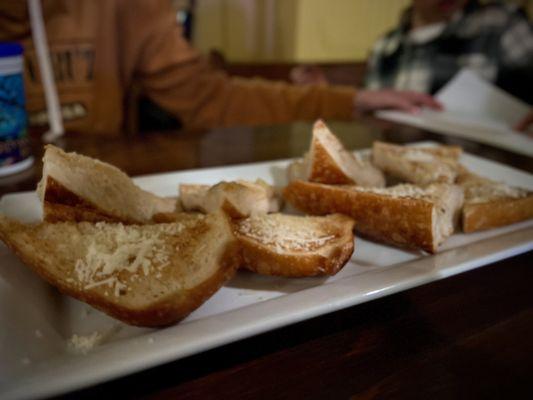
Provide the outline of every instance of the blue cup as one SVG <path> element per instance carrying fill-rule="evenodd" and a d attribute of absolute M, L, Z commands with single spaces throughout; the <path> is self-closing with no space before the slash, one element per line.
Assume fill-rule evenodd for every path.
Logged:
<path fill-rule="evenodd" d="M 24 170 L 33 164 L 27 132 L 27 116 L 25 106 L 25 100 L 23 76 L 23 47 L 17 43 L 0 42 L 0 177 Z"/>

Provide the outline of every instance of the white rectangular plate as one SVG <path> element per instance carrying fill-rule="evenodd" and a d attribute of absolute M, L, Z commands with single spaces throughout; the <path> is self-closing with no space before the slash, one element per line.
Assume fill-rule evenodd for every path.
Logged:
<path fill-rule="evenodd" d="M 61 295 L 27 269 L 4 245 L 0 244 L 0 375 L 0 397 L 4 399 L 44 397 L 82 388 L 193 354 L 279 327 L 357 304 L 453 275 L 531 250 L 533 246 L 533 220 L 502 228 L 468 235 L 454 234 L 442 247 L 436 256 L 398 249 L 357 238 L 354 255 L 345 268 L 334 277 L 297 279 L 267 277 L 241 272 L 188 318 L 175 326 L 159 330 L 135 328 L 120 323 L 80 302 Z M 285 169 L 289 160 L 154 175 L 134 179 L 143 188 L 164 196 L 176 196 L 178 183 L 215 183 L 223 180 L 260 178 L 277 185 L 285 184 Z M 465 154 L 462 162 L 473 171 L 492 178 L 533 190 L 533 176 L 515 169 L 471 155 Z M 40 213 L 39 204 L 34 193 L 6 195 L 0 203 L 0 211 L 12 217 L 28 221 L 38 220 Z M 67 346 L 72 335 L 88 335 L 98 331 L 103 337 L 102 343 L 86 354 L 75 353 Z"/>
<path fill-rule="evenodd" d="M 533 145 L 530 138 L 526 135 L 515 131 L 503 125 L 497 125 L 488 120 L 477 120 L 459 115 L 449 112 L 437 112 L 429 110 L 424 110 L 419 115 L 414 115 L 399 111 L 389 110 L 377 111 L 376 116 L 382 119 L 423 129 L 443 134 L 457 136 L 481 143 L 487 144 L 528 156 L 533 157 Z"/>

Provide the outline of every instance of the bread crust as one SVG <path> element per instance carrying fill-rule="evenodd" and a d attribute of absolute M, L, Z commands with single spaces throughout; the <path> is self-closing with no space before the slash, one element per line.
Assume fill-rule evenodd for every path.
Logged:
<path fill-rule="evenodd" d="M 266 249 L 249 238 L 241 238 L 241 242 L 243 255 L 243 264 L 245 269 L 264 275 L 280 276 L 293 278 L 317 276 L 330 275 L 335 275 L 346 263 L 350 258 L 354 250 L 354 240 L 347 241 L 339 246 L 335 246 L 327 256 L 316 254 L 309 255 L 289 254 L 279 254 Z"/>
<path fill-rule="evenodd" d="M 300 179 L 318 183 L 337 184 L 354 184 L 371 187 L 383 187 L 385 183 L 385 179 L 383 173 L 370 162 L 364 162 L 359 157 L 346 150 L 340 141 L 329 129 L 323 121 L 319 120 L 314 125 L 310 151 L 304 160 L 304 166 L 307 162 L 309 168 L 308 177 L 301 177 Z M 291 175 L 295 178 L 294 170 L 299 168 L 293 165 Z"/>
<path fill-rule="evenodd" d="M 101 209 L 87 200 L 82 198 L 68 189 L 49 175 L 46 180 L 46 188 L 42 199 L 43 211 L 43 220 L 47 222 L 64 222 L 68 221 L 77 222 L 120 222 L 124 224 L 136 224 L 145 222 L 127 218 L 112 215 Z M 158 223 L 172 221 L 172 218 L 167 217 L 170 213 L 157 213 L 153 215 L 152 222 Z M 181 208 L 177 203 L 175 212 L 180 212 Z"/>
<path fill-rule="evenodd" d="M 312 147 L 313 147 L 311 168 L 308 180 L 312 182 L 334 184 L 352 184 L 356 182 L 345 174 L 342 169 L 331 156 L 328 151 L 319 140 L 313 139 Z"/>
<path fill-rule="evenodd" d="M 533 193 L 527 197 L 515 199 L 506 198 L 480 203 L 468 203 L 464 205 L 462 215 L 463 232 L 469 233 L 499 227 L 522 221 L 533 218 Z"/>
<path fill-rule="evenodd" d="M 263 244 L 245 234 L 240 233 L 237 228 L 235 231 L 242 247 L 243 267 L 249 270 L 260 274 L 289 277 L 293 278 L 328 275 L 335 275 L 350 259 L 355 247 L 353 232 L 354 220 L 344 215 L 335 215 L 328 221 L 324 221 L 324 225 L 331 225 L 331 232 L 335 237 L 332 243 L 326 245 L 316 251 L 284 252 L 277 251 L 273 246 Z"/>
<path fill-rule="evenodd" d="M 192 289 L 186 289 L 151 306 L 140 310 L 128 310 L 108 301 L 105 297 L 99 296 L 88 296 L 84 299 L 76 296 L 79 292 L 69 293 L 64 291 L 64 293 L 77 298 L 88 303 L 113 317 L 131 325 L 147 327 L 162 327 L 174 324 L 187 317 L 189 314 L 200 306 L 233 277 L 238 268 L 241 263 L 240 249 L 236 242 L 232 242 L 227 248 L 223 255 L 222 260 L 215 274 L 208 279 Z"/>
<path fill-rule="evenodd" d="M 465 189 L 465 202 L 462 212 L 462 224 L 463 232 L 468 233 L 504 226 L 533 218 L 533 192 L 527 191 L 526 189 L 514 188 L 507 185 L 478 175 L 461 166 L 461 170 L 456 182 Z M 506 190 L 511 191 L 506 194 Z"/>
<path fill-rule="evenodd" d="M 50 176 L 48 176 L 46 182 L 46 187 L 43 198 L 43 219 L 47 222 L 57 222 L 68 221 L 79 222 L 83 221 L 92 222 L 97 222 L 101 221 L 108 222 L 121 222 L 127 224 L 133 224 L 140 221 L 128 220 L 111 215 L 100 209 L 90 202 L 80 197 L 74 193 Z"/>
<path fill-rule="evenodd" d="M 62 150 L 52 145 L 47 145 L 43 159 L 43 177 L 38 185 L 37 192 L 42 202 L 47 198 L 47 204 L 42 204 L 45 208 L 45 217 L 58 221 L 63 220 L 72 221 L 85 220 L 89 221 L 104 220 L 119 221 L 125 223 L 150 223 L 155 214 L 174 212 L 176 208 L 176 200 L 167 198 L 162 198 L 140 188 L 122 171 L 111 165 L 89 157 L 74 153 L 66 153 Z M 51 177 L 56 187 L 48 188 Z"/>
<path fill-rule="evenodd" d="M 136 309 L 123 306 L 115 296 L 104 294 L 105 288 L 100 286 L 85 290 L 80 288 L 63 277 L 59 278 L 50 271 L 46 263 L 47 255 L 43 252 L 32 252 L 24 251 L 21 244 L 14 240 L 11 231 L 19 229 L 24 225 L 13 221 L 6 222 L 3 216 L 0 225 L 0 238 L 17 256 L 25 264 L 42 278 L 55 287 L 62 293 L 87 303 L 105 313 L 130 325 L 149 327 L 159 327 L 171 325 L 183 319 L 202 304 L 230 279 L 231 279 L 242 262 L 240 247 L 237 240 L 233 236 L 229 221 L 225 217 L 226 230 L 232 239 L 226 245 L 215 273 L 195 287 L 183 289 L 141 308 Z"/>
<path fill-rule="evenodd" d="M 421 249 L 434 254 L 437 250 L 433 232 L 434 206 L 432 202 L 423 199 L 390 197 L 367 192 L 352 190 L 346 187 L 320 184 L 301 181 L 294 181 L 286 187 L 283 194 L 285 199 L 298 209 L 313 215 L 324 215 L 332 213 L 340 213 L 354 218 L 356 222 L 355 229 L 362 235 L 378 241 L 408 248 Z"/>

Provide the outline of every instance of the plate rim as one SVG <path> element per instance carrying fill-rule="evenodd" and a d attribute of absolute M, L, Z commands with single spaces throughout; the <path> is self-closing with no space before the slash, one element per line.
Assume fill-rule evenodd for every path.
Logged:
<path fill-rule="evenodd" d="M 14 383 L 0 386 L 0 394 L 7 399 L 23 397 L 34 398 L 57 395 L 114 379 L 168 362 L 174 361 L 249 337 L 295 323 L 442 279 L 533 250 L 533 219 L 522 223 L 517 229 L 450 249 L 445 249 L 434 255 L 425 255 L 416 259 L 391 265 L 363 274 L 345 277 L 336 281 L 316 286 L 268 300 L 262 301 L 153 332 L 153 344 L 148 343 L 145 335 L 101 345 L 88 355 L 74 356 L 66 360 L 74 360 L 74 368 L 87 368 L 90 373 L 73 372 L 72 362 L 65 363 L 65 357 L 59 357 L 48 363 L 43 363 Z M 392 279 L 391 271 L 405 270 L 409 268 L 418 268 L 429 263 L 440 266 L 433 271 L 441 274 L 417 274 L 404 278 L 402 283 L 349 296 L 341 290 L 347 285 L 370 279 L 379 281 L 387 274 L 385 281 Z M 193 174 L 232 169 L 283 165 L 294 159 L 277 159 L 277 160 L 175 171 L 137 176 L 132 179 L 141 186 L 153 178 L 164 179 L 176 175 Z M 331 289 L 339 288 L 340 294 L 325 305 L 316 305 L 307 309 L 291 304 L 292 313 L 286 314 L 287 303 L 297 303 L 311 294 L 324 296 Z M 126 361 L 113 363 L 100 371 L 88 365 L 102 362 L 124 349 L 130 347 L 145 349 L 140 354 L 133 351 L 127 352 Z M 533 182 L 533 175 L 517 168 L 473 154 L 463 153 L 474 160 L 486 162 L 510 171 Z M 247 324 L 236 324 L 237 328 L 231 329 L 233 318 L 240 318 L 248 313 L 255 313 L 265 307 L 270 310 L 267 318 L 252 320 Z M 214 335 L 199 335 L 194 331 L 203 326 L 215 325 L 218 329 L 225 324 L 227 330 L 222 336 L 218 330 Z M 175 330 L 182 331 L 181 335 L 189 336 L 196 340 L 194 345 L 187 347 L 187 343 L 174 343 L 170 335 L 176 340 Z M 71 371 L 68 377 L 52 378 L 41 371 L 52 369 L 56 375 L 61 368 Z M 411 143 L 416 146 L 435 146 L 436 142 L 426 141 Z M 29 195 L 33 191 L 6 194 L 2 196 Z M 164 344 L 172 344 L 173 349 L 159 349 Z M 480 253 L 478 247 L 491 248 Z M 275 319 L 272 309 L 277 309 Z M 363 152 L 369 149 L 363 149 L 356 152 Z M 58 364 L 55 369 L 49 366 Z"/>

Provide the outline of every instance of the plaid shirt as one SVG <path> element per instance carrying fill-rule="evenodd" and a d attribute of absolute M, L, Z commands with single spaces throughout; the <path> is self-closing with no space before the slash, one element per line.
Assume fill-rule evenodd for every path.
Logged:
<path fill-rule="evenodd" d="M 435 93 L 463 67 L 471 68 L 486 79 L 527 102 L 533 105 L 533 29 L 524 12 L 514 6 L 497 3 L 481 5 L 476 1 L 470 1 L 464 10 L 454 16 L 434 37 L 422 42 L 413 40 L 410 31 L 411 8 L 405 12 L 398 27 L 387 34 L 375 44 L 370 58 L 365 84 L 368 89 L 390 88 Z"/>

